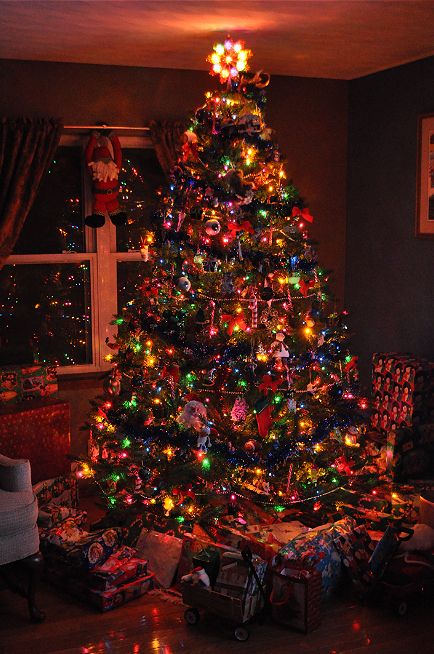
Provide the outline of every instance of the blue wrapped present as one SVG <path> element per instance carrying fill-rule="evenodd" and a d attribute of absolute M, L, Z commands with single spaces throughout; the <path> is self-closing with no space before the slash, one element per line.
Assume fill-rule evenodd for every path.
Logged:
<path fill-rule="evenodd" d="M 276 562 L 280 562 L 280 567 L 285 567 L 285 561 L 298 561 L 310 567 L 314 567 L 322 575 L 323 596 L 328 597 L 338 585 L 342 577 L 343 571 L 341 557 L 334 544 L 335 539 L 353 530 L 357 523 L 351 518 L 347 517 L 342 520 L 313 529 L 306 533 L 301 534 L 290 541 L 278 552 L 280 556 L 276 557 Z"/>

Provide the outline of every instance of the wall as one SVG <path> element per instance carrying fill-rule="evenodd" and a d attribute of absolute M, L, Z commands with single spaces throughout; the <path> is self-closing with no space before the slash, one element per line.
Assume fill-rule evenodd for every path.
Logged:
<path fill-rule="evenodd" d="M 203 93 L 217 84 L 206 72 L 22 61 L 0 60 L 0 115 L 50 115 L 63 118 L 64 124 L 91 124 L 103 120 L 115 125 L 141 126 L 153 119 L 168 119 L 183 118 L 203 102 Z M 338 298 L 343 299 L 345 258 L 346 189 L 347 83 L 343 81 L 296 78 L 275 76 L 269 88 L 266 121 L 275 131 L 275 137 L 288 161 L 287 169 L 288 175 L 300 190 L 315 218 L 311 231 L 312 237 L 320 242 L 319 252 L 322 265 L 334 270 L 334 291 Z M 85 418 L 89 400 L 98 391 L 99 383 L 89 386 L 89 382 L 69 383 L 63 385 L 62 395 L 73 402 L 73 447 L 75 451 L 82 445 L 84 435 L 78 435 L 77 428 Z"/>
<path fill-rule="evenodd" d="M 355 333 L 353 349 L 361 355 L 362 380 L 368 381 L 370 359 L 374 351 L 412 352 L 421 356 L 432 357 L 434 353 L 433 322 L 434 255 L 434 239 L 415 238 L 415 212 L 417 165 L 417 131 L 419 114 L 434 113 L 434 57 L 420 61 L 350 82 L 349 104 L 347 261 L 345 287 L 345 299 Z"/>

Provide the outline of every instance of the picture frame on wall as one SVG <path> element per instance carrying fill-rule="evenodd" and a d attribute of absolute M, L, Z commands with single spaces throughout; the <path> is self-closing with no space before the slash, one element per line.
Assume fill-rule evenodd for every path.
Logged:
<path fill-rule="evenodd" d="M 434 115 L 420 116 L 419 123 L 418 164 L 417 189 L 416 218 L 416 236 L 423 237 L 434 237 Z"/>

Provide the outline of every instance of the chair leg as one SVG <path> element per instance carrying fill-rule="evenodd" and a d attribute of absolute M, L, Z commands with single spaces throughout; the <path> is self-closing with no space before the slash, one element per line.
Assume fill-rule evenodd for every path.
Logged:
<path fill-rule="evenodd" d="M 39 552 L 31 556 L 30 556 L 23 560 L 23 564 L 25 565 L 28 575 L 28 580 L 27 597 L 29 613 L 32 621 L 37 622 L 45 621 L 46 614 L 37 607 L 35 601 L 35 594 L 41 575 L 43 567 L 43 559 L 41 553 Z"/>
<path fill-rule="evenodd" d="M 39 552 L 24 559 L 11 563 L 5 565 L 0 568 L 0 575 L 10 590 L 27 599 L 29 612 L 31 620 L 35 622 L 42 622 L 46 618 L 45 613 L 36 606 L 35 599 L 36 590 L 41 574 L 43 567 L 43 558 Z"/>

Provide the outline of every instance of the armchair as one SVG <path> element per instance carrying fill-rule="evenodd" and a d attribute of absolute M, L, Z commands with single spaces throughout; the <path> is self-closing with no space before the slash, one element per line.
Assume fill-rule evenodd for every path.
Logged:
<path fill-rule="evenodd" d="M 28 460 L 22 459 L 11 459 L 0 454 L 0 578 L 14 591 L 27 598 L 29 611 L 32 620 L 39 622 L 43 621 L 46 615 L 35 606 L 35 590 L 42 566 L 42 557 L 39 551 L 39 535 L 37 527 L 38 506 L 37 501 L 32 489 L 30 464 Z"/>

